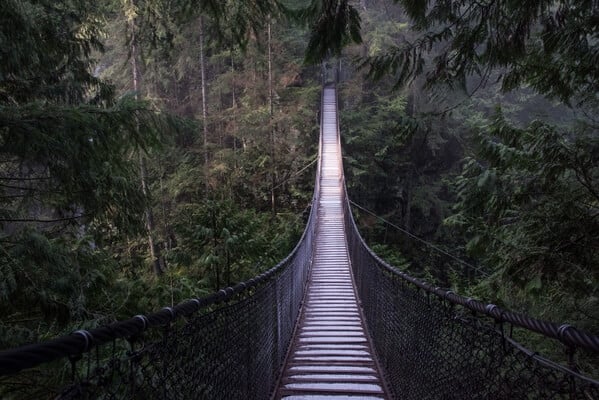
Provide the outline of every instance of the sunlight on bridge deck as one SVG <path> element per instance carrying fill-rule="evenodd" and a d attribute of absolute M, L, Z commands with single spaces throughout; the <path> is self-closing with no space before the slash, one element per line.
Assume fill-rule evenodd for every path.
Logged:
<path fill-rule="evenodd" d="M 289 400 L 342 399 L 377 399 L 386 398 L 384 387 L 367 335 L 352 279 L 344 229 L 342 200 L 343 195 L 341 157 L 337 133 L 336 96 L 334 88 L 326 88 L 323 95 L 323 147 L 321 184 L 315 256 L 300 319 L 278 392 L 276 397 Z"/>

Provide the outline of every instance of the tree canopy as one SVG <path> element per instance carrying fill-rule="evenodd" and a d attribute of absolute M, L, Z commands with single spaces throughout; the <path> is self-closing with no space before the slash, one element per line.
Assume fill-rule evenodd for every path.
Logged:
<path fill-rule="evenodd" d="M 94 74 L 94 55 L 103 50 L 100 29 L 100 17 L 94 4 L 81 1 L 8 1 L 0 3 L 0 225 L 2 229 L 0 240 L 2 318 L 0 322 L 0 342 L 3 347 L 49 333 L 43 328 L 58 322 L 59 327 L 70 321 L 89 317 L 89 305 L 111 274 L 111 261 L 95 244 L 91 226 L 102 227 L 126 233 L 140 232 L 140 219 L 147 199 L 139 189 L 135 171 L 129 161 L 130 151 L 139 148 L 146 149 L 155 144 L 164 119 L 143 103 L 136 102 L 130 97 L 116 98 L 113 88 Z M 12 324 L 11 320 L 20 319 L 27 315 L 25 324 Z"/>
<path fill-rule="evenodd" d="M 88 327 L 143 312 L 249 278 L 280 261 L 298 237 L 303 212 L 309 201 L 310 175 L 297 173 L 313 159 L 315 122 L 311 108 L 302 106 L 316 102 L 318 90 L 312 69 L 301 65 L 303 30 L 281 24 L 283 7 L 276 1 L 201 1 L 119 0 L 97 3 L 79 0 L 10 0 L 0 3 L 0 314 L 0 349 L 39 340 L 83 326 Z M 151 237 L 164 263 L 163 275 L 152 273 Z M 205 71 L 200 71 L 198 41 L 204 35 Z M 277 214 L 270 212 L 270 192 L 276 194 Z M 203 100 L 206 104 L 206 119 L 197 117 Z M 203 143 L 199 128 L 208 134 Z"/>
<path fill-rule="evenodd" d="M 338 65 L 340 119 L 348 188 L 364 235 L 376 251 L 413 275 L 498 304 L 592 329 L 597 328 L 597 233 L 599 162 L 595 113 L 597 97 L 597 6 L 590 1 L 570 1 L 256 0 L 116 0 L 105 2 L 78 0 L 4 0 L 0 6 L 0 347 L 7 347 L 145 312 L 248 279 L 283 259 L 298 238 L 310 204 L 318 131 L 316 111 L 321 83 L 319 60 Z M 445 256 L 450 253 L 466 261 L 455 264 Z M 433 243 L 445 253 L 436 254 L 426 242 Z M 406 241 L 405 231 L 422 240 Z"/>
<path fill-rule="evenodd" d="M 402 6 L 411 23 L 411 29 L 418 33 L 411 41 L 406 38 L 390 46 L 380 54 L 362 59 L 363 66 L 369 67 L 371 76 L 377 78 L 389 73 L 396 77 L 396 85 L 401 85 L 424 73 L 428 84 L 440 83 L 459 88 L 465 86 L 467 78 L 472 75 L 486 81 L 494 70 L 501 72 L 498 78 L 506 92 L 526 83 L 540 93 L 573 104 L 596 104 L 599 87 L 599 72 L 596 66 L 599 59 L 599 34 L 596 2 L 589 0 L 572 2 L 567 0 L 503 1 L 490 0 L 478 1 L 434 1 L 393 0 Z M 336 53 L 349 40 L 360 43 L 360 20 L 354 7 L 346 2 L 338 0 L 324 0 L 312 37 L 308 55 L 308 60 L 319 60 L 325 57 L 327 48 Z M 326 23 L 330 31 L 317 28 Z M 344 31 L 352 34 L 339 36 Z M 434 54 L 430 60 L 427 54 Z"/>

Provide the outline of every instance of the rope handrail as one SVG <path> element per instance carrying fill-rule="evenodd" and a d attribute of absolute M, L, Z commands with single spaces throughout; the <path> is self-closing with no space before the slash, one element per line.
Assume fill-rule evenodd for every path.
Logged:
<path fill-rule="evenodd" d="M 379 257 L 364 243 L 363 244 L 372 257 L 388 272 L 443 300 L 455 305 L 459 305 L 471 311 L 491 317 L 499 323 L 506 322 L 518 327 L 530 330 L 550 338 L 558 340 L 569 346 L 574 346 L 595 352 L 599 352 L 599 336 L 593 335 L 583 331 L 569 324 L 560 324 L 531 317 L 525 314 L 519 313 L 504 309 L 494 304 L 482 302 L 472 298 L 459 295 L 450 290 L 441 288 L 430 284 L 425 281 L 410 276 L 387 263 Z"/>
<path fill-rule="evenodd" d="M 257 288 L 275 277 L 281 270 L 287 266 L 288 260 L 294 256 L 307 231 L 304 231 L 302 237 L 294 249 L 287 257 L 274 267 L 259 275 L 232 287 L 227 287 L 204 297 L 191 299 L 180 303 L 172 307 L 166 307 L 156 312 L 147 315 L 139 314 L 131 318 L 89 330 L 80 330 L 45 342 L 26 345 L 0 352 L 0 376 L 17 373 L 22 370 L 35 367 L 41 364 L 53 361 L 60 358 L 79 355 L 88 352 L 94 347 L 108 343 L 115 339 L 126 339 L 138 336 L 152 328 L 163 327 L 181 318 L 189 317 L 193 314 L 212 306 L 228 302 L 236 296 L 252 296 L 252 289 Z"/>
<path fill-rule="evenodd" d="M 541 320 L 468 297 L 462 296 L 450 290 L 433 285 L 399 270 L 382 259 L 370 249 L 360 234 L 353 216 L 344 176 L 343 178 L 345 227 L 353 272 L 369 330 L 381 365 L 385 366 L 387 379 L 397 399 L 477 399 L 481 398 L 510 399 L 550 398 L 555 399 L 599 399 L 599 381 L 581 373 L 575 359 L 576 350 L 584 350 L 599 359 L 599 337 L 570 325 Z M 566 345 L 567 366 L 548 359 L 522 345 L 512 336 L 514 328 L 520 328 Z M 494 323 L 486 323 L 480 316 L 489 317 Z M 459 307 L 469 313 L 458 312 Z"/>
<path fill-rule="evenodd" d="M 588 333 L 568 324 L 560 324 L 531 317 L 525 314 L 511 311 L 490 303 L 485 303 L 475 299 L 457 294 L 450 290 L 441 288 L 430 284 L 423 280 L 411 276 L 390 265 L 371 250 L 360 234 L 353 217 L 351 217 L 352 228 L 359 239 L 361 244 L 381 268 L 424 291 L 452 304 L 462 306 L 471 311 L 491 317 L 499 323 L 506 322 L 518 327 L 530 330 L 550 338 L 558 340 L 569 346 L 573 346 L 599 353 L 599 336 Z M 347 208 L 353 203 L 346 194 Z"/>
<path fill-rule="evenodd" d="M 47 397 L 49 393 L 59 393 L 58 398 L 119 398 L 168 396 L 161 393 L 177 386 L 177 398 L 256 398 L 265 398 L 273 388 L 288 348 L 299 311 L 311 263 L 318 211 L 322 149 L 322 137 L 321 133 L 318 154 L 301 172 L 317 161 L 317 168 L 309 218 L 300 239 L 292 251 L 274 267 L 259 275 L 232 287 L 224 288 L 205 297 L 191 299 L 146 315 L 137 315 L 125 320 L 89 330 L 81 330 L 41 343 L 31 344 L 0 352 L 0 397 L 11 396 L 35 398 Z M 63 362 L 62 366 L 71 366 L 71 378 L 42 380 L 39 367 L 55 361 Z"/>

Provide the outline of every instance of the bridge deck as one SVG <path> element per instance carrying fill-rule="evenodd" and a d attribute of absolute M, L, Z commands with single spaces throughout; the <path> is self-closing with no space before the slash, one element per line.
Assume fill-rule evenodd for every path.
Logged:
<path fill-rule="evenodd" d="M 310 399 L 345 399 L 349 398 L 374 399 L 385 398 L 384 387 L 373 355 L 360 310 L 351 274 L 343 221 L 340 153 L 337 143 L 337 112 L 335 88 L 325 88 L 323 99 L 323 149 L 318 222 L 315 257 L 299 324 L 276 397 L 289 400 Z"/>

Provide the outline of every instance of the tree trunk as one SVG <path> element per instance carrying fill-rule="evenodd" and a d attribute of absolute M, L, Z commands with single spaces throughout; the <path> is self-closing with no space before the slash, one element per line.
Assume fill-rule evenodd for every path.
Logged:
<path fill-rule="evenodd" d="M 153 270 L 156 275 L 161 275 L 163 272 L 163 262 L 160 248 L 157 245 L 154 238 L 155 225 L 153 212 L 150 206 L 145 211 L 146 221 L 146 226 L 148 233 L 148 243 L 153 266 Z M 147 185 L 147 171 L 145 157 L 141 152 L 139 156 L 140 172 L 143 193 L 147 196 L 149 192 Z"/>
<path fill-rule="evenodd" d="M 212 220 L 213 250 L 213 254 L 216 255 L 218 251 L 217 227 L 216 215 L 214 208 L 211 211 Z M 220 269 L 218 263 L 213 261 L 214 270 L 215 276 L 215 290 L 219 290 L 221 288 L 220 277 Z"/>
<path fill-rule="evenodd" d="M 153 272 L 157 275 L 161 275 L 163 272 L 163 263 L 160 249 L 156 244 L 153 235 L 155 228 L 153 213 L 151 207 L 147 207 L 145 214 L 145 220 L 148 237 L 148 242 L 153 268 Z M 136 28 L 134 19 L 130 19 L 131 36 L 131 62 L 133 86 L 136 100 L 139 100 L 139 72 L 137 62 Z M 140 151 L 139 156 L 140 176 L 143 195 L 147 196 L 149 192 L 147 182 L 147 171 L 146 162 L 144 154 Z M 134 5 L 133 0 L 130 5 Z"/>
<path fill-rule="evenodd" d="M 275 186 L 276 182 L 275 143 L 275 133 L 273 117 L 274 117 L 274 103 L 273 98 L 274 94 L 273 87 L 272 53 L 271 22 L 270 19 L 267 26 L 268 56 L 268 79 L 269 101 L 269 116 L 270 120 L 269 122 L 270 130 L 271 164 L 271 211 L 274 216 L 276 213 Z"/>
<path fill-rule="evenodd" d="M 226 271 L 226 282 L 227 287 L 231 287 L 232 286 L 231 275 L 231 268 L 230 255 L 229 251 L 225 247 L 225 251 Z"/>
<path fill-rule="evenodd" d="M 206 94 L 206 70 L 204 52 L 204 24 L 203 17 L 200 15 L 199 24 L 200 35 L 199 39 L 200 53 L 200 64 L 201 82 L 202 104 L 203 141 L 204 161 L 205 177 L 205 183 L 207 188 L 208 186 L 208 137 L 207 105 Z"/>
<path fill-rule="evenodd" d="M 232 108 L 236 109 L 236 97 L 235 82 L 236 84 L 235 77 L 235 73 L 234 54 L 233 49 L 230 49 L 229 54 L 230 52 L 230 58 L 231 66 L 230 64 L 231 70 L 230 68 L 231 74 L 231 80 L 232 100 Z"/>
<path fill-rule="evenodd" d="M 232 131 L 233 143 L 234 167 L 236 171 L 238 167 L 237 152 L 237 134 L 236 113 L 237 105 L 235 85 L 235 73 L 234 54 L 232 49 L 230 50 L 231 74 L 231 82 L 232 100 L 231 104 L 232 112 L 232 119 L 233 127 Z"/>

